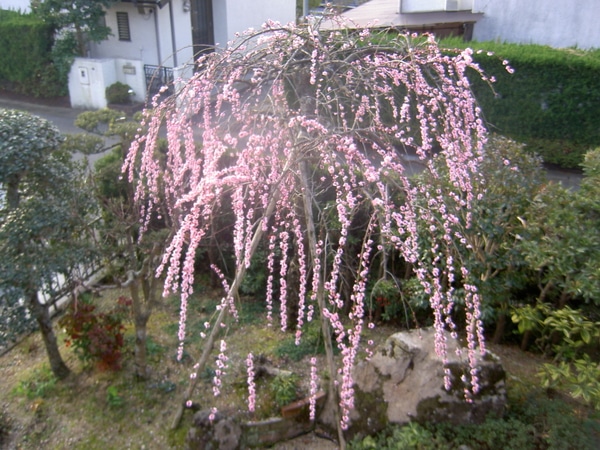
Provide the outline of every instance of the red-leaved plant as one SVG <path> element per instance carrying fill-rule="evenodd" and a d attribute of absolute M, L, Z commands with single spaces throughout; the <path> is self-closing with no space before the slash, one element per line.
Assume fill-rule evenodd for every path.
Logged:
<path fill-rule="evenodd" d="M 73 347 L 78 357 L 85 363 L 94 363 L 101 370 L 121 370 L 121 350 L 124 344 L 123 338 L 124 322 L 130 313 L 131 300 L 122 296 L 117 301 L 117 305 L 109 311 L 100 313 L 96 311 L 96 306 L 89 301 L 79 299 L 71 303 L 67 312 L 60 320 L 59 324 L 65 331 L 68 337 L 65 341 L 67 347 Z"/>

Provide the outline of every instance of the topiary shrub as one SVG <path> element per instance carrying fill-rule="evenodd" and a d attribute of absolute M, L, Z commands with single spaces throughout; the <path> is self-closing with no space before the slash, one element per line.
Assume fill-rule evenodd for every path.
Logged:
<path fill-rule="evenodd" d="M 106 99 L 109 104 L 127 104 L 131 103 L 131 95 L 133 92 L 130 86 L 126 84 L 120 82 L 116 82 L 109 86 L 106 90 Z"/>

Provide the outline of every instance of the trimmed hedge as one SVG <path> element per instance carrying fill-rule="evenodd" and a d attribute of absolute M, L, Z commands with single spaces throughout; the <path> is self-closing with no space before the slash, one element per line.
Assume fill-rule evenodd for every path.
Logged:
<path fill-rule="evenodd" d="M 440 46 L 450 48 L 471 48 L 475 51 L 473 57 L 488 74 L 497 78 L 492 91 L 488 85 L 472 76 L 473 89 L 489 124 L 490 130 L 526 143 L 528 148 L 540 154 L 546 162 L 558 164 L 565 167 L 578 167 L 583 160 L 583 156 L 589 149 L 600 146 L 600 50 L 584 51 L 573 49 L 558 49 L 537 45 L 505 44 L 490 42 L 464 42 L 458 39 L 442 40 Z M 513 74 L 508 73 L 503 63 L 506 59 L 514 70 Z"/>
<path fill-rule="evenodd" d="M 0 65 L 0 80 L 5 84 L 16 86 L 19 91 L 36 95 L 39 90 L 36 86 L 43 84 L 48 76 L 48 70 L 51 63 L 50 58 L 54 32 L 54 27 L 43 22 L 31 14 L 23 14 L 15 11 L 5 10 L 0 10 Z"/>

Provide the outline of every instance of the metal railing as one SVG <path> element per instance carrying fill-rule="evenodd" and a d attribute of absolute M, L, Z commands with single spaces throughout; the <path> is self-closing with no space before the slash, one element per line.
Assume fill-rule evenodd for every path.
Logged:
<path fill-rule="evenodd" d="M 153 65 L 144 65 L 144 69 L 146 84 L 147 99 L 152 99 L 155 95 L 160 93 L 163 86 L 167 86 L 167 90 L 163 92 L 165 96 L 173 94 L 173 80 L 174 82 L 173 68 Z"/>

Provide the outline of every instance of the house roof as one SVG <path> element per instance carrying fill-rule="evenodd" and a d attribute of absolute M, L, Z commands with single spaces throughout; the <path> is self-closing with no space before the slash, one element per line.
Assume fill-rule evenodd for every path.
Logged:
<path fill-rule="evenodd" d="M 405 28 L 418 27 L 451 23 L 473 23 L 483 17 L 483 13 L 473 13 L 470 11 L 449 11 L 414 13 L 400 13 L 400 0 L 372 0 L 345 12 L 341 16 L 343 25 L 334 20 L 325 20 L 321 23 L 320 28 L 325 29 L 329 29 L 354 27 L 358 28 L 369 27 L 383 27 Z"/>

